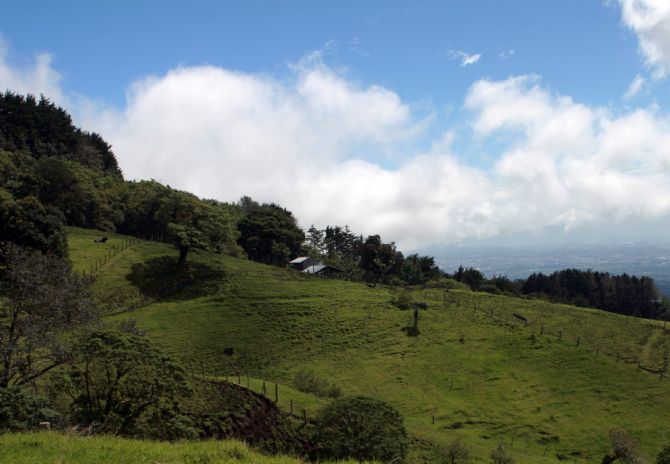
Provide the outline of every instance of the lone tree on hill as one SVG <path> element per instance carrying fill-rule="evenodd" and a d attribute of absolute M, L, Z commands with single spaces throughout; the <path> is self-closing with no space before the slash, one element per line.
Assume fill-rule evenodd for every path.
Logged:
<path fill-rule="evenodd" d="M 91 325 L 99 319 L 89 287 L 92 279 L 75 274 L 66 260 L 50 255 L 45 255 L 37 251 L 27 251 L 10 245 L 3 255 L 6 266 L 0 279 L 0 388 L 28 383 L 67 361 L 71 355 L 72 349 L 69 337 L 75 329 Z"/>
<path fill-rule="evenodd" d="M 189 250 L 210 250 L 217 249 L 232 235 L 231 222 L 223 210 L 203 202 L 193 195 L 178 191 L 172 191 L 163 199 L 159 208 L 155 215 L 157 221 L 162 224 L 168 235 L 168 239 L 172 242 L 179 251 L 178 265 L 185 266 Z"/>

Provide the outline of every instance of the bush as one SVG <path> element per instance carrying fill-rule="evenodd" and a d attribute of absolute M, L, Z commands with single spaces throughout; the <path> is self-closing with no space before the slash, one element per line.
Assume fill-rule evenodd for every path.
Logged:
<path fill-rule="evenodd" d="M 80 344 L 75 362 L 63 376 L 54 378 L 55 387 L 71 397 L 71 419 L 76 423 L 87 425 L 95 424 L 97 430 L 123 436 L 173 440 L 181 438 L 193 438 L 198 435 L 191 425 L 190 420 L 182 411 L 180 401 L 191 393 L 183 369 L 155 348 L 145 339 L 139 336 L 116 331 L 97 330 L 87 335 Z"/>
<path fill-rule="evenodd" d="M 491 456 L 491 464 L 514 464 L 515 462 L 513 458 L 509 455 L 503 443 L 501 443 L 492 451 Z"/>
<path fill-rule="evenodd" d="M 442 450 L 442 461 L 446 464 L 466 464 L 471 462 L 471 457 L 470 448 L 462 442 L 461 438 L 457 438 Z"/>
<path fill-rule="evenodd" d="M 0 433 L 11 432 L 26 431 L 37 428 L 40 422 L 47 421 L 51 423 L 57 422 L 60 416 L 56 411 L 52 410 L 44 399 L 35 397 L 25 391 L 15 387 L 0 388 Z"/>
<path fill-rule="evenodd" d="M 667 445 L 661 452 L 657 457 L 656 462 L 656 464 L 670 464 L 670 445 Z"/>
<path fill-rule="evenodd" d="M 401 461 L 405 458 L 407 450 L 407 436 L 402 417 L 398 411 L 388 404 L 380 400 L 364 397 L 349 397 L 336 400 L 321 410 L 317 420 L 314 444 L 315 448 L 315 458 L 319 460 L 337 460 L 351 458 L 361 461 L 366 460 L 378 460 L 386 462 L 392 461 L 396 462 Z"/>
<path fill-rule="evenodd" d="M 294 378 L 293 386 L 302 392 L 314 394 L 321 397 L 332 398 L 337 398 L 341 396 L 341 389 L 337 386 L 324 379 L 318 377 L 313 371 L 307 370 L 297 372 Z"/>
<path fill-rule="evenodd" d="M 407 289 L 403 289 L 400 293 L 391 300 L 391 304 L 401 309 L 406 310 L 410 308 L 413 302 L 413 298 Z"/>

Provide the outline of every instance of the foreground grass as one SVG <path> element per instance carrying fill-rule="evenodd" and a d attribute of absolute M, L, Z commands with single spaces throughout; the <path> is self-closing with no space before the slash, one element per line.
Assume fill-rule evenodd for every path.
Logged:
<path fill-rule="evenodd" d="M 124 439 L 107 436 L 82 437 L 54 432 L 40 432 L 40 433 L 0 435 L 0 462 L 18 464 L 110 464 L 135 464 L 139 463 L 164 464 L 281 464 L 298 464 L 302 462 L 298 459 L 286 457 L 265 456 L 253 451 L 244 444 L 236 441 L 212 441 L 171 443 Z"/>
<path fill-rule="evenodd" d="M 402 329 L 411 324 L 412 313 L 391 306 L 392 291 L 344 281 L 324 280 L 225 256 L 194 253 L 192 263 L 218 270 L 219 278 L 159 298 L 144 294 L 127 279 L 133 268 L 162 256 L 177 257 L 170 245 L 142 242 L 103 267 L 98 274 L 94 290 L 102 301 L 110 295 L 130 296 L 129 302 L 143 301 L 142 307 L 114 318 L 134 318 L 156 344 L 200 375 L 211 376 L 250 376 L 257 392 L 262 378 L 267 382 L 267 395 L 273 399 L 275 382 L 280 384 L 280 406 L 286 410 L 285 399 L 295 398 L 313 416 L 326 400 L 300 396 L 289 387 L 296 372 L 307 368 L 341 387 L 345 394 L 362 394 L 389 401 L 403 413 L 412 441 L 410 461 L 436 460 L 440 449 L 458 437 L 471 446 L 476 462 L 487 462 L 488 454 L 500 442 L 505 442 L 518 464 L 555 463 L 559 458 L 581 463 L 599 461 L 608 449 L 607 437 L 611 428 L 629 428 L 648 457 L 654 456 L 670 439 L 670 382 L 637 368 L 637 364 L 659 369 L 670 346 L 670 334 L 655 322 L 539 301 L 462 291 L 414 291 L 414 299 L 428 302 L 428 309 L 420 312 L 420 336 L 409 338 Z M 76 242 L 88 247 L 91 232 L 71 229 L 71 255 L 76 267 L 89 258 Z M 224 354 L 227 347 L 235 348 L 232 357 Z M 514 317 L 515 313 L 527 318 L 527 324 Z"/>

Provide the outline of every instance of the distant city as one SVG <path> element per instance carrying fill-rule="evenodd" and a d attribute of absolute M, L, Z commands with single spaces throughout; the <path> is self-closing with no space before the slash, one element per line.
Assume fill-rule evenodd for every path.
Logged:
<path fill-rule="evenodd" d="M 442 252 L 436 255 L 436 262 L 448 272 L 453 272 L 460 265 L 467 267 L 471 266 L 480 270 L 488 277 L 495 275 L 506 275 L 511 279 L 524 278 L 535 272 L 549 273 L 566 268 L 589 269 L 617 274 L 626 273 L 632 275 L 653 277 L 660 291 L 666 296 L 670 296 L 670 245 L 651 245 L 626 244 L 595 246 L 591 245 L 541 248 L 501 247 L 461 247 Z"/>

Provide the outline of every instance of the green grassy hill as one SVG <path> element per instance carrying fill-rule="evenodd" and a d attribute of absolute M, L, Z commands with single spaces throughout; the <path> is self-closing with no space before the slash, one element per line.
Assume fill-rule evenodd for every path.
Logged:
<path fill-rule="evenodd" d="M 0 462 L 18 464 L 129 464 L 146 463 L 179 464 L 299 464 L 303 461 L 294 458 L 265 456 L 249 449 L 245 444 L 234 441 L 215 441 L 170 443 L 123 439 L 105 436 L 84 437 L 50 432 L 27 434 L 12 434 L 0 435 Z"/>
<path fill-rule="evenodd" d="M 287 409 L 286 400 L 295 399 L 294 407 L 307 409 L 311 417 L 326 401 L 289 389 L 296 372 L 308 368 L 341 387 L 345 394 L 363 394 L 389 401 L 402 412 L 412 439 L 411 460 L 433 459 L 437 450 L 459 436 L 472 448 L 477 462 L 487 462 L 490 451 L 503 440 L 519 463 L 548 463 L 567 458 L 571 462 L 599 462 L 608 447 L 608 430 L 620 427 L 631 429 L 649 458 L 670 441 L 670 380 L 649 371 L 662 371 L 670 344 L 670 332 L 658 323 L 593 310 L 461 290 L 415 290 L 414 299 L 427 302 L 429 308 L 420 312 L 420 335 L 410 338 L 403 329 L 411 324 L 412 312 L 400 310 L 390 304 L 394 291 L 343 281 L 325 280 L 230 257 L 203 253 L 191 256 L 190 276 L 174 273 L 175 250 L 167 244 L 140 241 L 114 255 L 110 249 L 128 238 L 106 233 L 110 240 L 104 244 L 92 242 L 103 233 L 69 228 L 70 256 L 76 268 L 89 273 L 96 259 L 111 255 L 95 272 L 95 293 L 115 319 L 134 318 L 156 344 L 202 376 L 222 377 L 239 375 L 244 386 L 249 375 L 257 390 L 265 379 L 269 396 L 274 397 L 274 383 L 279 383 L 280 407 Z M 224 354 L 232 346 L 233 356 Z"/>

